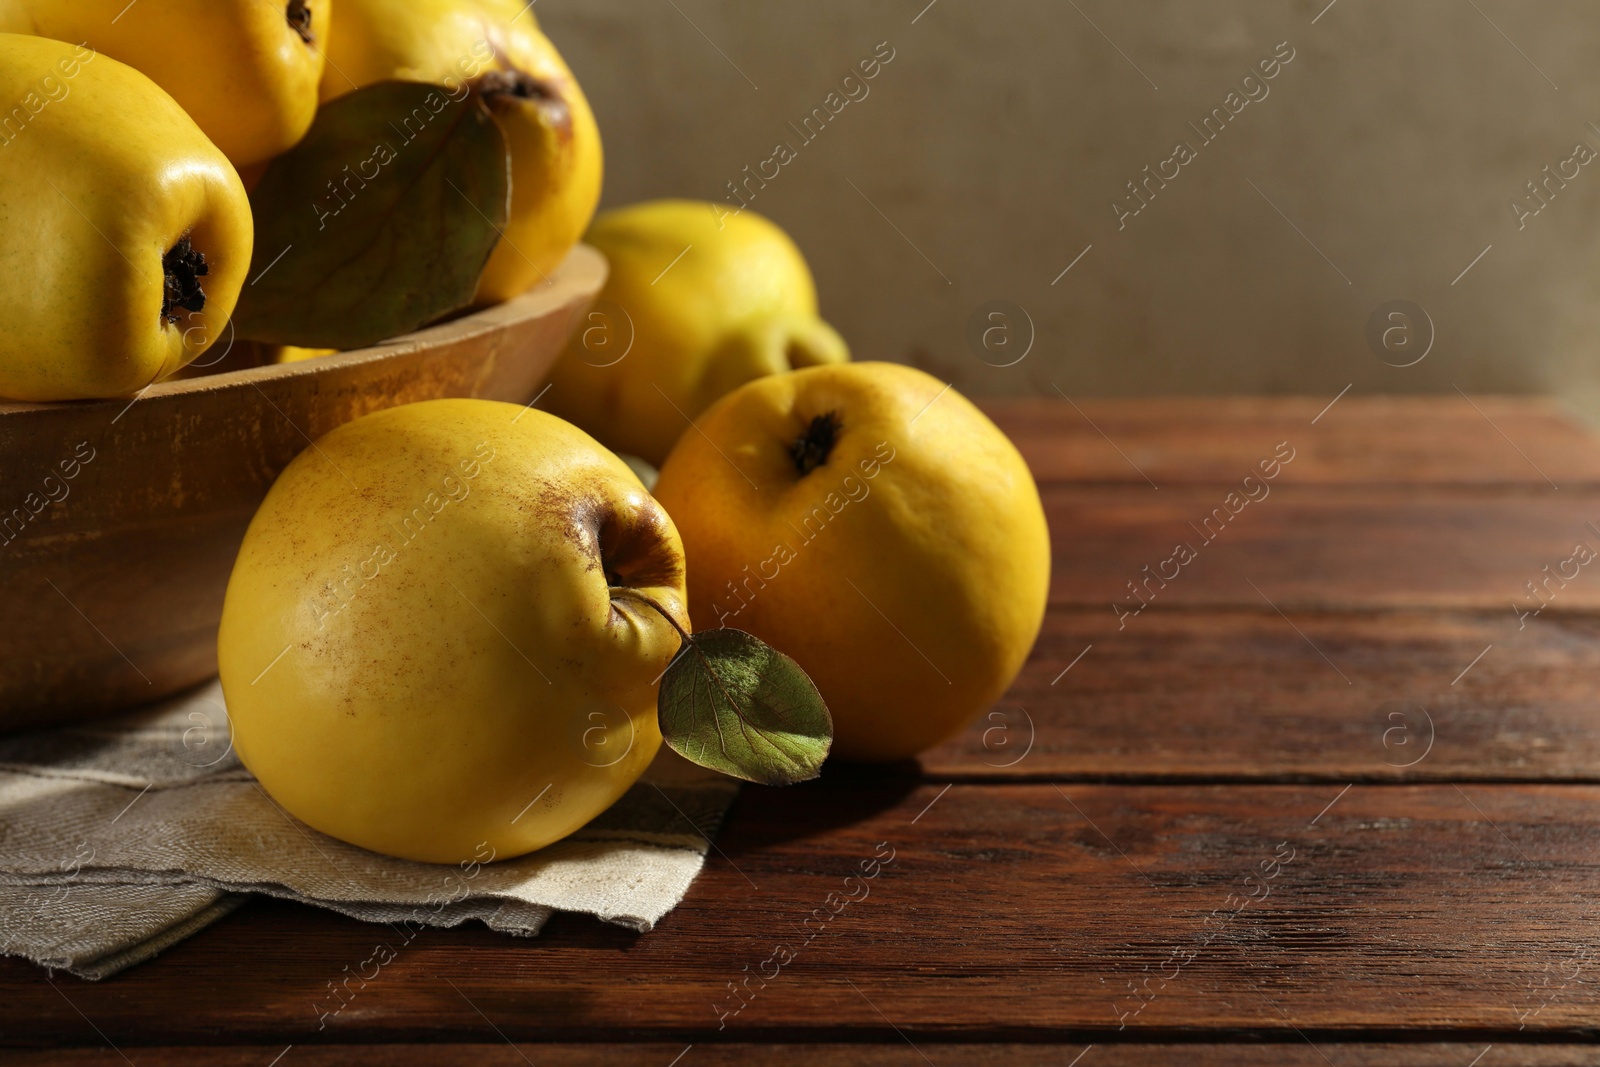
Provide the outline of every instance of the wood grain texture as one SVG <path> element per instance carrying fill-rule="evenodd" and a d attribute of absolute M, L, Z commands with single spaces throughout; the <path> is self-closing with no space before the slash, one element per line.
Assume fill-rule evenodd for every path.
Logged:
<path fill-rule="evenodd" d="M 1117 778 L 1391 780 L 1600 780 L 1600 731 L 1596 731 L 1596 694 L 1600 694 L 1600 618 L 1550 613 L 1519 626 L 1514 613 L 1302 613 L 1290 621 L 1267 609 L 1150 611 L 1119 631 L 1110 611 L 1052 609 L 1032 656 L 1008 695 L 960 736 L 921 757 L 929 776 L 974 779 Z"/>
<path fill-rule="evenodd" d="M 1294 475 L 1303 482 L 1323 484 L 1548 485 L 1546 477 L 1562 488 L 1600 485 L 1600 458 L 1590 433 L 1551 399 L 1524 397 L 1465 397 L 1451 394 L 1434 397 L 1345 396 L 1318 418 L 1332 397 L 1258 397 L 1075 399 L 1076 408 L 1059 398 L 989 400 L 980 405 L 1017 444 L 1040 482 L 1145 483 L 1146 476 L 1159 486 L 1238 481 L 1279 442 L 1289 442 L 1298 452 Z"/>
<path fill-rule="evenodd" d="M 85 1016 L 115 1043 L 485 1040 L 496 1028 L 512 1040 L 573 1040 L 602 1033 L 614 1040 L 890 1040 L 1040 1040 L 1243 1031 L 1286 1039 L 1404 1030 L 1488 1041 L 1586 1036 L 1600 1011 L 1593 873 L 1600 860 L 1600 788 L 1587 786 L 1122 786 L 1034 784 L 942 786 L 878 767 L 841 773 L 790 790 L 749 789 L 718 841 L 718 851 L 682 906 L 648 936 L 563 917 L 536 940 L 515 942 L 481 929 L 425 932 L 319 1028 L 337 982 L 394 932 L 281 904 L 254 905 L 150 965 L 103 984 L 46 983 L 14 960 L 5 965 L 4 1042 L 92 1044 Z M 794 956 L 740 1005 L 729 985 L 766 971 L 779 945 Z M 860 879 L 863 862 L 893 850 L 874 878 Z"/>
<path fill-rule="evenodd" d="M 280 1062 L 287 1067 L 342 1067 L 348 1063 L 378 1067 L 432 1067 L 446 1064 L 472 1067 L 604 1067 L 622 1063 L 650 1067 L 737 1067 L 767 1063 L 825 1067 L 925 1067 L 929 1064 L 980 1067 L 1128 1067 L 1155 1064 L 1182 1064 L 1194 1067 L 1406 1067 L 1466 1067 L 1482 1054 L 1481 1067 L 1593 1067 L 1600 1062 L 1600 1047 L 1573 1044 L 1517 1045 L 1482 1043 L 1354 1043 L 1294 1038 L 1292 1043 L 1071 1043 L 1032 1044 L 891 1042 L 876 1044 L 758 1044 L 745 1042 L 548 1044 L 530 1043 L 339 1046 L 295 1045 Z M 266 1067 L 285 1047 L 265 1045 L 223 1049 L 206 1047 L 128 1049 L 140 1067 L 192 1067 L 195 1063 L 222 1067 Z M 22 1067 L 126 1067 L 118 1052 L 104 1048 L 15 1053 L 6 1062 Z"/>
<path fill-rule="evenodd" d="M 1580 539 L 1600 554 L 1600 537 L 1586 524 L 1600 525 L 1600 492 L 1538 489 L 1484 493 L 1432 488 L 1298 487 L 1290 466 L 1263 500 L 1246 505 L 1226 522 L 1206 518 L 1226 509 L 1223 488 L 1048 487 L 1043 495 L 1052 533 L 1052 603 L 1135 609 L 1144 601 L 1158 607 L 1259 605 L 1263 610 L 1382 609 L 1420 608 L 1509 611 L 1513 601 L 1537 608 L 1539 601 L 1526 588 L 1569 559 Z M 1576 579 L 1550 588 L 1551 611 L 1600 609 L 1600 567 L 1573 565 L 1566 569 Z M 1179 544 L 1195 553 L 1191 563 L 1170 562 Z"/>
<path fill-rule="evenodd" d="M 226 582 L 247 524 L 278 473 L 315 438 L 363 414 L 413 401 L 466 396 L 521 402 L 531 396 L 605 278 L 606 264 L 596 251 L 579 245 L 550 280 L 522 297 L 370 348 L 292 364 L 248 368 L 160 383 L 129 399 L 60 404 L 0 404 L 0 584 L 7 608 L 0 616 L 0 730 L 84 716 L 170 695 L 215 674 L 215 636 Z"/>

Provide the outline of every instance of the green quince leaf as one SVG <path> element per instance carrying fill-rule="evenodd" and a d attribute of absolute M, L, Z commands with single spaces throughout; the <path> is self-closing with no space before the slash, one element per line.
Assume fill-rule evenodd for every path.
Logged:
<path fill-rule="evenodd" d="M 724 628 L 688 635 L 685 646 L 662 678 L 658 701 L 660 728 L 667 745 L 691 762 L 752 782 L 779 787 L 815 778 L 832 745 L 832 719 L 820 694 L 806 673 L 790 658 L 740 629 Z"/>
<path fill-rule="evenodd" d="M 303 141 L 270 164 L 250 197 L 257 230 L 250 274 L 232 318 L 240 338 L 309 347 L 360 348 L 416 329 L 471 304 L 481 274 L 507 220 L 511 187 L 509 154 L 504 135 L 479 95 L 421 83 L 382 81 L 324 104 Z"/>

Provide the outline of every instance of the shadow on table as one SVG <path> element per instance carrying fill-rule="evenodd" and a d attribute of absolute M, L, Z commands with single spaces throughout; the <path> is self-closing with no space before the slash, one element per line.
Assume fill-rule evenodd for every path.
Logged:
<path fill-rule="evenodd" d="M 829 760 L 818 779 L 782 789 L 745 784 L 715 841 L 716 849 L 730 857 L 813 836 L 863 821 L 900 804 L 910 793 L 925 782 L 920 763 L 912 759 L 890 764 L 861 764 Z"/>

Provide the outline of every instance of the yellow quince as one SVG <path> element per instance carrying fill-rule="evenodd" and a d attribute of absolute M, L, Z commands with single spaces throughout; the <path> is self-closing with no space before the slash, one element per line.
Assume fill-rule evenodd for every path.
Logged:
<path fill-rule="evenodd" d="M 705 201 L 659 200 L 613 209 L 598 216 L 585 239 L 608 257 L 610 273 L 599 303 L 570 341 L 554 370 L 545 408 L 572 421 L 612 448 L 659 465 L 691 421 L 722 396 L 753 379 L 797 368 L 847 362 L 848 346 L 818 314 L 815 286 L 804 256 L 780 227 L 752 211 L 731 212 Z"/>
<path fill-rule="evenodd" d="M 320 89 L 325 102 L 372 83 L 387 80 L 417 81 L 455 87 L 467 82 L 482 90 L 506 137 L 511 157 L 512 187 L 510 217 L 481 278 L 476 300 L 493 304 L 519 294 L 547 278 L 583 233 L 599 200 L 603 166 L 599 132 L 587 100 L 553 44 L 539 30 L 526 5 L 512 0 L 340 0 L 339 21 Z"/>
<path fill-rule="evenodd" d="M 166 377 L 194 359 L 222 334 L 247 273 L 253 238 L 249 200 L 232 165 L 170 96 L 139 71 L 86 48 L 42 37 L 0 34 L 0 100 L 18 102 L 0 117 L 0 305 L 6 309 L 0 336 L 0 396 L 31 402 L 125 395 Z"/>
<path fill-rule="evenodd" d="M 39 35 L 86 46 L 138 69 L 168 92 L 237 168 L 260 163 L 292 147 L 305 134 L 315 115 L 324 60 L 322 48 L 332 0 L 151 0 L 131 4 L 124 0 L 0 0 L 0 31 Z"/>
<path fill-rule="evenodd" d="M 738 627 L 790 656 L 811 676 L 833 715 L 835 754 L 848 760 L 904 760 L 960 732 L 1010 687 L 1040 631 L 1050 586 L 1050 537 L 1039 491 L 1019 451 L 977 407 L 942 382 L 906 366 L 869 362 L 812 368 L 752 381 L 719 401 L 678 444 L 661 470 L 655 493 L 678 527 L 686 555 L 690 608 L 698 628 Z"/>
<path fill-rule="evenodd" d="M 538 849 L 581 828 L 637 781 L 662 744 L 657 711 L 657 682 L 680 649 L 679 627 L 685 627 L 683 550 L 670 519 L 623 463 L 571 425 L 537 410 L 484 400 L 446 399 L 407 405 L 367 415 L 330 432 L 284 469 L 249 526 L 227 589 L 218 640 L 220 674 L 238 755 L 279 805 L 312 827 L 362 847 L 418 861 L 455 863 L 485 845 L 502 858 Z"/>

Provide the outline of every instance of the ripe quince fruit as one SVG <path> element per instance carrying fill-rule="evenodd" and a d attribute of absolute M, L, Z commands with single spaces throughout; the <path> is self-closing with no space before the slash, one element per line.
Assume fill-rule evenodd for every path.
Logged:
<path fill-rule="evenodd" d="M 356 845 L 412 860 L 457 863 L 486 842 L 502 858 L 541 848 L 581 827 L 630 788 L 660 748 L 656 683 L 681 646 L 674 625 L 640 600 L 646 596 L 687 630 L 682 548 L 671 520 L 623 463 L 577 428 L 537 410 L 491 401 L 452 399 L 396 407 L 354 420 L 324 436 L 284 469 L 249 527 L 227 589 L 218 642 L 221 679 L 239 756 L 279 805 L 312 827 Z"/>
<path fill-rule="evenodd" d="M 608 446 L 659 465 L 692 420 L 722 396 L 750 380 L 802 367 L 847 362 L 848 346 L 818 314 L 815 284 L 801 252 L 780 227 L 750 210 L 733 212 L 705 201 L 658 200 L 601 212 L 584 239 L 607 256 L 611 272 L 598 304 L 568 344 L 552 375 L 552 388 L 543 406 L 583 427 Z"/>
<path fill-rule="evenodd" d="M 701 432 L 684 434 L 662 468 L 655 492 L 681 532 L 688 563 L 690 609 L 700 628 L 731 626 L 751 633 L 793 658 L 813 679 L 834 717 L 834 753 L 847 759 L 892 760 L 909 757 L 959 732 L 1009 687 L 1042 626 L 1050 574 L 1049 536 L 1040 496 L 1026 464 L 1010 441 L 969 401 L 922 371 L 885 362 L 811 368 L 749 382 L 717 403 L 698 422 Z"/>
<path fill-rule="evenodd" d="M 126 395 L 176 372 L 223 335 L 249 266 L 253 236 L 249 201 L 232 165 L 172 98 L 141 72 L 91 50 L 43 37 L 0 34 L 0 99 L 17 103 L 0 117 L 0 284 L 5 312 L 0 335 L 0 396 L 29 402 Z"/>
<path fill-rule="evenodd" d="M 603 165 L 599 132 L 588 101 L 553 44 L 539 30 L 527 5 L 516 0 L 339 0 L 338 20 L 321 86 L 324 102 L 378 81 L 405 80 L 456 87 L 468 82 L 482 90 L 506 137 L 511 157 L 511 214 L 479 282 L 477 302 L 497 304 L 544 282 L 584 232 L 599 200 Z"/>
<path fill-rule="evenodd" d="M 86 46 L 141 71 L 167 91 L 238 168 L 260 163 L 294 146 L 308 130 L 318 106 L 318 87 L 324 63 L 323 46 L 332 0 L 162 0 L 130 3 L 126 0 L 0 0 L 0 30 L 39 35 Z"/>

